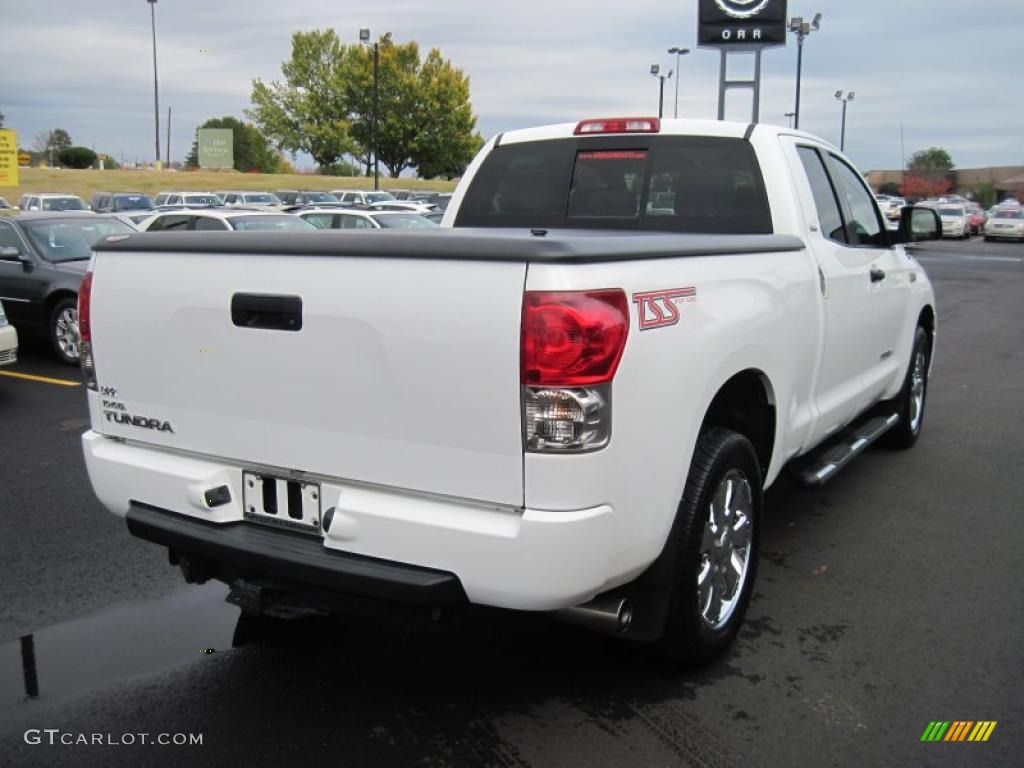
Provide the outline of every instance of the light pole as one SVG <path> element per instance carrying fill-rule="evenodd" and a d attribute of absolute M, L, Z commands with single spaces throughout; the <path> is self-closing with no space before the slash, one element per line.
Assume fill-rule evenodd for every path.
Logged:
<path fill-rule="evenodd" d="M 796 94 L 794 116 L 794 128 L 799 129 L 800 123 L 801 82 L 802 76 L 802 52 L 804 40 L 811 32 L 819 30 L 822 17 L 822 13 L 817 13 L 811 22 L 805 22 L 802 17 L 795 17 L 790 20 L 789 31 L 797 35 L 798 43 L 798 52 Z"/>
<path fill-rule="evenodd" d="M 840 151 L 845 151 L 846 116 L 847 112 L 847 103 L 854 100 L 855 94 L 852 90 L 844 96 L 844 92 L 841 90 L 835 91 L 835 99 L 842 101 L 842 116 L 841 139 Z"/>
<path fill-rule="evenodd" d="M 671 70 L 665 75 L 660 74 L 660 66 L 657 64 L 652 64 L 650 70 L 650 74 L 658 79 L 659 79 L 659 107 L 658 114 L 659 120 L 663 115 L 664 87 L 666 79 L 672 79 L 673 71 Z"/>
<path fill-rule="evenodd" d="M 379 190 L 379 161 L 377 149 L 379 116 L 379 42 L 373 42 L 373 61 L 374 83 L 373 111 L 371 141 L 371 149 L 373 157 L 374 190 Z M 361 43 L 368 45 L 370 40 L 370 32 L 369 28 L 362 28 L 359 34 Z"/>
<path fill-rule="evenodd" d="M 668 54 L 676 54 L 676 71 L 675 94 L 674 117 L 678 118 L 679 84 L 680 77 L 678 73 L 680 70 L 680 57 L 690 53 L 690 49 L 674 46 L 668 50 Z"/>
<path fill-rule="evenodd" d="M 793 128 L 793 119 L 795 115 L 795 112 L 788 112 L 783 115 L 787 118 L 788 127 Z"/>
<path fill-rule="evenodd" d="M 154 87 L 154 108 L 155 130 L 155 159 L 156 167 L 159 168 L 160 164 L 159 117 L 158 85 L 157 72 L 157 59 L 155 29 L 155 6 L 158 0 L 146 0 L 150 4 L 151 12 L 151 25 L 152 31 L 153 53 Z"/>

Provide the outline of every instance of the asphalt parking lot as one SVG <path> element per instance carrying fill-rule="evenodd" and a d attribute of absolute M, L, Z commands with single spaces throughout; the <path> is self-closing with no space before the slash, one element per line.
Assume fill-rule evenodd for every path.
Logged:
<path fill-rule="evenodd" d="M 938 344 L 922 440 L 909 453 L 873 449 L 821 489 L 807 490 L 783 480 L 769 493 L 757 590 L 739 640 L 723 661 L 702 670 L 681 670 L 653 662 L 615 641 L 537 617 L 478 610 L 438 622 L 395 616 L 301 620 L 280 631 L 239 620 L 220 585 L 186 586 L 161 549 L 137 540 L 91 496 L 78 439 L 86 424 L 85 396 L 75 370 L 58 364 L 43 344 L 23 344 L 20 363 L 0 374 L 0 468 L 0 763 L 7 765 L 201 765 L 302 763 L 356 766 L 711 766 L 1018 765 L 1024 751 L 1022 529 L 1016 522 L 1024 508 L 1021 390 L 1024 373 L 1024 245 L 975 240 L 938 243 L 918 251 L 938 291 Z M 25 730 L 50 728 L 75 734 L 202 733 L 202 746 L 28 745 Z M 998 721 L 987 743 L 921 743 L 922 731 L 933 720 Z"/>

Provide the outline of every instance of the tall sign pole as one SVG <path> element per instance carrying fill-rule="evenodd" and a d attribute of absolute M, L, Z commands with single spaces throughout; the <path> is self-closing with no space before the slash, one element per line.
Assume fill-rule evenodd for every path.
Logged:
<path fill-rule="evenodd" d="M 154 91 L 155 140 L 155 165 L 159 170 L 160 164 L 160 147 L 159 124 L 159 109 L 158 90 L 157 67 L 156 39 L 155 34 L 155 6 L 158 0 L 148 0 L 151 10 L 151 20 L 153 51 Z"/>
<path fill-rule="evenodd" d="M 725 120 L 726 91 L 739 88 L 753 90 L 752 122 L 758 122 L 760 109 L 761 55 L 765 48 L 785 46 L 787 27 L 787 0 L 698 0 L 698 47 L 719 49 L 720 55 L 720 74 L 718 108 L 718 120 Z M 737 53 L 754 55 L 754 75 L 752 80 L 729 80 L 728 75 L 728 55 Z"/>

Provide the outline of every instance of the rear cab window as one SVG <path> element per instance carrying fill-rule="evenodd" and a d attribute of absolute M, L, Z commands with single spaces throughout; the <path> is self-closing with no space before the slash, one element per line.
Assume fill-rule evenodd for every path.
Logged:
<path fill-rule="evenodd" d="M 744 139 L 695 136 L 618 135 L 515 143 L 497 147 L 488 155 L 468 189 L 454 224 L 458 227 L 548 227 L 708 233 L 770 234 L 773 230 L 771 214 L 760 168 L 753 148 Z"/>

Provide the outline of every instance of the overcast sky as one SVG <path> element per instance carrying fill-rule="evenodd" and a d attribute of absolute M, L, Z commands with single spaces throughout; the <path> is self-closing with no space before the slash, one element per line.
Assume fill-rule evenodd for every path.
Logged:
<path fill-rule="evenodd" d="M 161 153 L 165 151 L 167 106 L 173 107 L 171 155 L 180 161 L 190 147 L 195 126 L 209 117 L 244 114 L 253 78 L 280 79 L 280 63 L 290 55 L 290 32 L 332 26 L 345 41 L 356 42 L 360 26 L 439 49 L 471 77 L 471 99 L 484 137 L 512 128 L 598 116 L 657 113 L 657 81 L 648 74 L 651 63 L 674 69 L 673 45 L 695 48 L 697 0 L 633 0 L 629 2 L 533 0 L 289 0 L 267 4 L 255 0 L 160 0 L 156 8 L 161 117 Z M 948 148 L 958 167 L 1024 164 L 1024 82 L 1021 53 L 1024 28 L 1024 0 L 789 0 L 789 15 L 824 15 L 822 28 L 805 41 L 802 128 L 839 143 L 841 107 L 832 94 L 839 89 L 856 91 L 847 119 L 847 150 L 863 170 L 901 167 L 901 123 L 906 154 L 931 146 Z M 25 147 L 39 131 L 63 126 L 76 142 L 130 161 L 154 157 L 152 58 L 149 5 L 145 0 L 0 0 L 5 73 L 0 80 L 0 110 Z M 679 116 L 715 117 L 719 54 L 702 48 L 682 58 Z M 793 110 L 797 45 L 765 52 L 761 121 L 785 124 L 784 114 Z M 749 120 L 749 96 L 732 92 L 727 117 Z M 674 82 L 666 86 L 666 116 L 674 109 Z"/>

